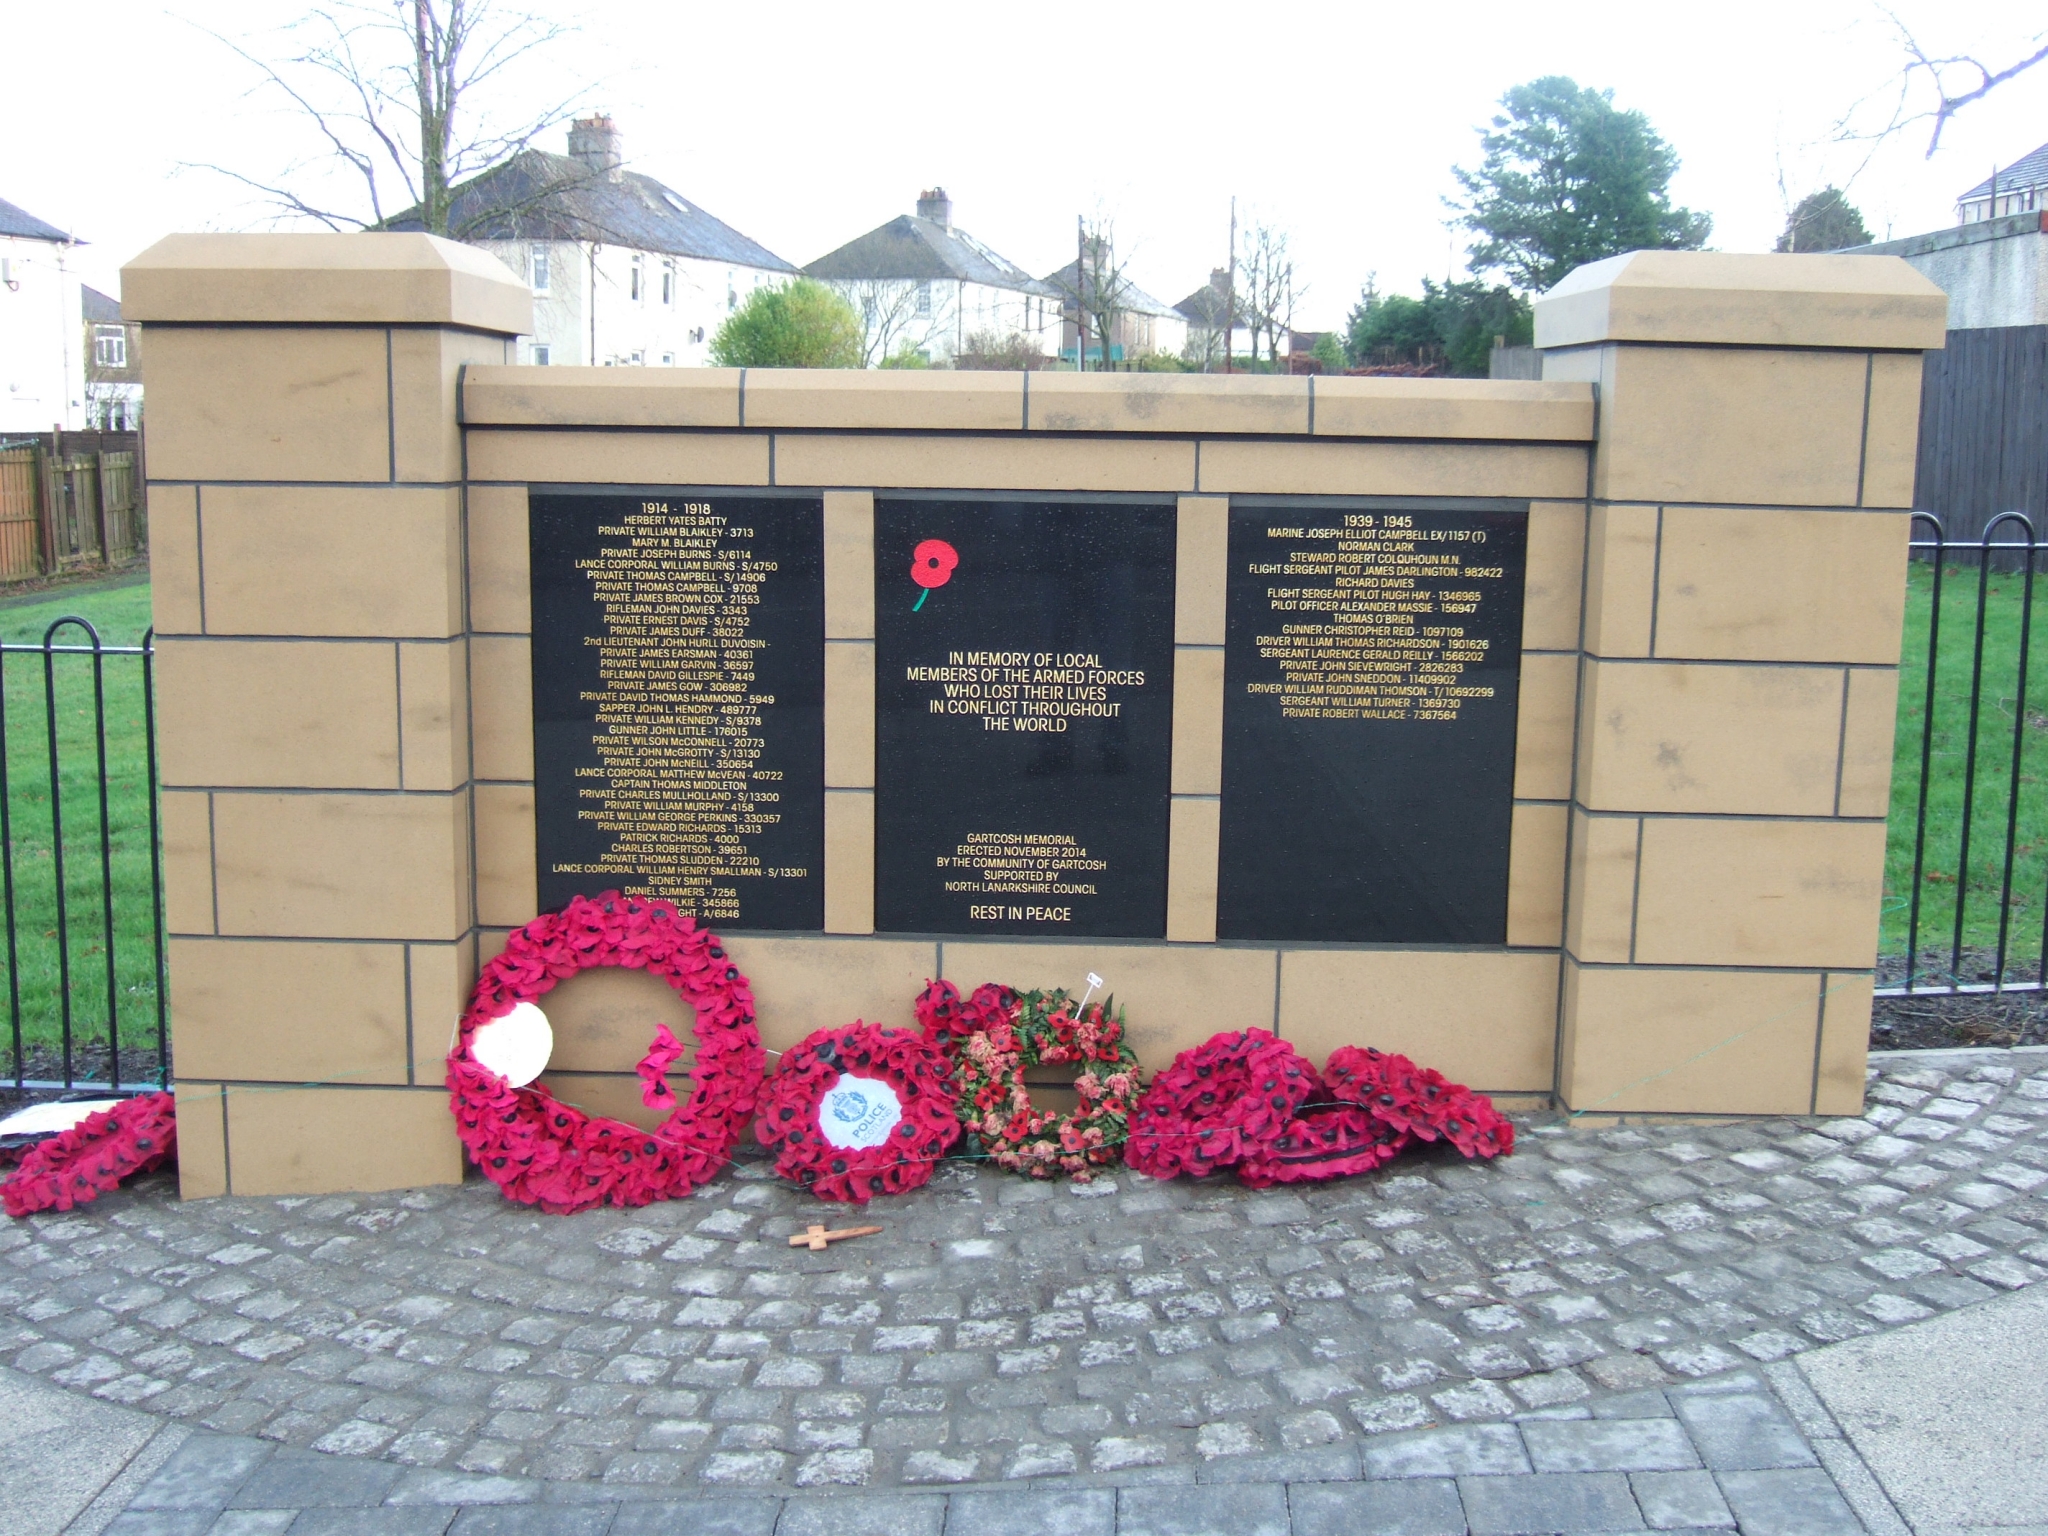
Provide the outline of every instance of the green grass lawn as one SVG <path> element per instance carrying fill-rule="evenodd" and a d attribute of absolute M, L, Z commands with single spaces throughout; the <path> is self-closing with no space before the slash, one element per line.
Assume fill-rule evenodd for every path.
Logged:
<path fill-rule="evenodd" d="M 2044 885 L 2048 885 L 2048 572 L 2036 574 L 2025 703 L 2018 696 L 2018 652 L 2024 603 L 2022 575 L 1991 574 L 1986 592 L 1982 684 L 1976 733 L 1977 752 L 1967 873 L 1960 869 L 1969 732 L 1969 706 L 1979 574 L 1975 569 L 1950 568 L 1943 577 L 1918 943 L 1921 953 L 1953 943 L 1957 892 L 1964 891 L 1964 947 L 1989 949 L 1999 938 L 2016 721 L 2019 735 L 2018 816 L 2014 833 L 2007 972 L 2038 966 L 2042 945 Z M 1928 636 L 1933 613 L 1933 568 L 1916 560 L 1910 570 L 1887 857 L 1881 952 L 1899 956 L 1907 952 L 1916 823 L 1921 783 L 1921 736 L 1926 707 Z"/>
<path fill-rule="evenodd" d="M 35 1076 L 49 1070 L 34 1048 L 58 1046 L 62 1028 L 56 861 L 53 843 L 48 712 L 42 656 L 12 652 L 4 654 L 7 794 L 15 911 L 15 957 L 0 1004 L 0 1069 L 13 1076 L 15 1019 Z M 113 991 L 123 1046 L 154 1047 L 157 1011 L 144 703 L 140 658 L 129 656 L 104 660 L 105 720 L 115 971 Z M 110 1014 L 97 742 L 91 657 L 60 655 L 53 661 L 73 1040 L 75 1046 L 106 1042 Z M 75 615 L 92 622 L 106 645 L 136 645 L 150 624 L 150 590 L 145 575 L 0 602 L 0 641 L 39 643 L 54 620 Z M 84 629 L 66 624 L 53 639 L 59 645 L 90 644 Z M 0 969 L 9 969 L 4 933 L 0 933 Z"/>

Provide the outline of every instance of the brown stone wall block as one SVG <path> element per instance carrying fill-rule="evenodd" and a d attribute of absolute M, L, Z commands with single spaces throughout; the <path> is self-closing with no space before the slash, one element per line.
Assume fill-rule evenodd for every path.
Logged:
<path fill-rule="evenodd" d="M 459 491 L 407 488 L 351 488 L 207 487 L 202 511 L 208 632 L 217 635 L 446 638 L 462 629 Z"/>
<path fill-rule="evenodd" d="M 1833 815 L 1841 729 L 1844 673 L 1840 668 L 1756 666 L 1588 660 L 1577 798 L 1591 810 Z"/>
<path fill-rule="evenodd" d="M 439 1087 L 352 1090 L 247 1088 L 231 1085 L 227 1091 L 228 1140 L 234 1192 L 251 1196 L 372 1192 L 461 1182 L 464 1162 L 445 1090 Z"/>
<path fill-rule="evenodd" d="M 516 430 L 472 429 L 469 436 L 469 473 L 472 481 L 566 484 L 639 484 L 709 486 L 756 486 L 770 484 L 768 435 L 694 432 L 521 432 Z"/>
<path fill-rule="evenodd" d="M 824 784 L 829 788 L 872 788 L 876 780 L 875 714 L 876 708 L 875 643 L 870 641 L 828 641 L 825 647 L 824 688 Z"/>
<path fill-rule="evenodd" d="M 172 999 L 172 1037 L 179 1068 L 198 1077 L 281 1082 L 405 1083 L 408 1071 L 406 947 L 399 944 L 327 943 L 218 939 L 172 939 L 169 956 L 175 984 Z"/>
<path fill-rule="evenodd" d="M 1848 671 L 1848 699 L 1843 741 L 1840 800 L 1835 813 L 1846 816 L 1885 816 L 1889 810 L 1900 673 L 1894 668 L 1858 668 Z"/>
<path fill-rule="evenodd" d="M 1813 1114 L 1849 1117 L 1863 1114 L 1874 985 L 1872 975 L 1829 973 L 1825 979 L 1826 993 L 1822 1003 L 1822 1022 Z"/>
<path fill-rule="evenodd" d="M 1032 376 L 1029 392 L 1029 430 L 1053 432 L 1212 433 L 1303 434 L 1310 428 L 1308 379 L 1249 375 L 1223 381 L 1207 375 L 1040 373 Z"/>
<path fill-rule="evenodd" d="M 1590 816 L 1574 808 L 1568 874 L 1566 947 L 1574 957 L 1587 962 L 1624 963 L 1629 962 L 1634 942 L 1635 900 L 1640 821 L 1632 817 Z"/>
<path fill-rule="evenodd" d="M 533 711 L 530 642 L 525 635 L 477 635 L 470 640 L 474 775 L 480 780 L 527 781 L 534 777 Z"/>
<path fill-rule="evenodd" d="M 1579 659 L 1575 654 L 1525 653 L 1521 660 L 1513 795 L 1519 799 L 1565 800 L 1571 796 L 1573 731 L 1577 702 Z"/>
<path fill-rule="evenodd" d="M 1919 353 L 1872 355 L 1869 412 L 1865 441 L 1861 505 L 1869 507 L 1911 509 L 1913 502 L 1917 464 L 1923 359 Z"/>
<path fill-rule="evenodd" d="M 142 365 L 150 418 L 149 474 L 158 479 L 218 481 L 388 481 L 392 475 L 385 329 L 175 328 L 158 326 L 150 329 Z"/>
<path fill-rule="evenodd" d="M 1182 645 L 1223 646 L 1226 636 L 1228 553 L 1228 498 L 1185 496 L 1178 498 L 1175 609 L 1175 643 Z"/>
<path fill-rule="evenodd" d="M 763 1042 L 769 1049 L 785 1050 L 813 1031 L 859 1020 L 915 1028 L 912 1006 L 918 993 L 938 972 L 937 946 L 930 942 L 795 936 L 730 938 L 725 945 L 754 990 Z"/>
<path fill-rule="evenodd" d="M 1649 1112 L 1771 1115 L 1809 1113 L 1820 990 L 1816 975 L 1799 973 L 1582 967 L 1566 963 L 1560 1094 L 1569 1110 L 1600 1113 Z"/>
<path fill-rule="evenodd" d="M 230 936 L 455 939 L 469 928 L 467 805 L 463 796 L 333 793 L 281 794 L 242 792 L 214 796 L 216 875 L 221 932 Z"/>
<path fill-rule="evenodd" d="M 1592 654 L 1613 657 L 1649 656 L 1651 647 L 1658 537 L 1657 507 L 1595 505 L 1591 510 L 1588 538 L 1585 649 Z"/>
<path fill-rule="evenodd" d="M 973 437 L 832 436 L 822 435 L 778 435 L 775 448 L 775 483 L 786 486 L 862 486 L 878 488 L 1003 489 L 1058 491 L 1152 491 L 1171 494 L 1195 490 L 1195 446 L 1188 441 Z"/>
<path fill-rule="evenodd" d="M 1558 957 L 1551 954 L 1329 949 L 1285 951 L 1281 960 L 1279 1032 L 1320 1067 L 1337 1046 L 1349 1044 L 1399 1052 L 1481 1091 L 1547 1091 L 1552 1084 L 1558 998 Z"/>
<path fill-rule="evenodd" d="M 667 1108 L 651 1109 L 641 1100 L 642 1081 L 630 1071 L 624 1074 L 572 1073 L 552 1068 L 538 1081 L 560 1100 L 593 1116 L 619 1120 L 647 1131 L 655 1129 L 673 1112 Z M 686 1101 L 692 1089 L 680 1062 L 667 1073 L 668 1085 L 680 1101 Z M 752 1144 L 750 1125 L 740 1133 L 743 1144 Z"/>
<path fill-rule="evenodd" d="M 684 368 L 680 369 L 553 366 L 544 371 L 530 366 L 474 367 L 464 379 L 464 420 L 472 425 L 612 427 L 736 428 L 740 423 L 738 369 Z"/>
<path fill-rule="evenodd" d="M 1006 943 L 999 941 L 948 940 L 944 946 L 945 975 L 965 992 L 984 982 L 999 982 L 1022 989 L 1065 987 L 1078 999 L 1087 988 L 1086 977 L 1091 971 L 1104 977 L 1108 994 L 1125 1010 L 1129 1040 L 1148 1073 L 1165 1068 L 1178 1052 L 1200 1044 L 1216 1032 L 1254 1027 L 1272 1030 L 1275 1016 L 1275 954 L 1271 949 L 1127 945 Z"/>
<path fill-rule="evenodd" d="M 178 1138 L 176 1157 L 180 1198 L 185 1200 L 216 1197 L 227 1193 L 227 1166 L 223 1096 L 221 1084 L 181 1080 L 174 1087 Z"/>
<path fill-rule="evenodd" d="M 834 790 L 825 795 L 825 930 L 830 933 L 867 934 L 874 932 L 874 796 L 872 790 Z"/>
<path fill-rule="evenodd" d="M 1170 805 L 1168 890 L 1166 936 L 1173 942 L 1214 943 L 1216 936 L 1220 846 L 1220 800 L 1175 798 Z"/>
<path fill-rule="evenodd" d="M 399 646 L 401 752 L 403 787 L 412 790 L 453 790 L 470 778 L 470 712 L 467 695 L 469 666 L 466 641 L 449 642 L 401 642 Z"/>
<path fill-rule="evenodd" d="M 1583 502 L 1536 503 L 1530 507 L 1522 643 L 1529 650 L 1575 650 L 1580 644 L 1582 590 L 1586 552 L 1587 507 Z"/>
<path fill-rule="evenodd" d="M 1172 740 L 1170 767 L 1171 792 L 1177 795 L 1215 795 L 1221 792 L 1224 691 L 1224 653 L 1221 648 L 1177 648 L 1174 658 Z"/>
<path fill-rule="evenodd" d="M 827 491 L 823 497 L 824 579 L 825 591 L 825 633 L 827 640 L 875 638 L 874 501 L 872 492 Z"/>
<path fill-rule="evenodd" d="M 1202 441 L 1199 490 L 1216 493 L 1439 495 L 1563 499 L 1586 494 L 1586 451 L 1577 446 L 1383 442 L 1293 442 L 1217 439 Z"/>
<path fill-rule="evenodd" d="M 1883 822 L 1766 821 L 1648 818 L 1643 825 L 1635 960 L 1643 964 L 1755 965 L 1866 968 L 1874 965 L 1886 832 Z"/>
<path fill-rule="evenodd" d="M 528 494 L 525 486 L 471 486 L 467 492 L 467 518 L 470 627 L 479 632 L 527 633 L 531 630 Z"/>
<path fill-rule="evenodd" d="M 1850 662 L 1892 666 L 1898 663 L 1904 612 L 1909 515 L 1903 513 L 1816 512 L 1673 507 L 1664 512 L 1654 654 L 1675 658 Z"/>
<path fill-rule="evenodd" d="M 1605 500 L 1662 502 L 1732 502 L 1769 505 L 1854 506 L 1861 455 L 1865 367 L 1862 353 L 1754 349 L 1731 350 L 1623 346 L 1614 354 L 1614 387 L 1603 395 L 1593 495 Z"/>
<path fill-rule="evenodd" d="M 159 796 L 166 925 L 170 933 L 209 934 L 214 931 L 211 806 L 209 794 L 164 790 Z"/>
<path fill-rule="evenodd" d="M 473 332 L 422 328 L 398 328 L 391 333 L 392 424 L 396 480 L 404 482 L 453 482 L 462 479 L 461 429 L 458 423 L 457 382 L 464 365 L 504 365 L 514 344 L 510 338 Z"/>
<path fill-rule="evenodd" d="M 537 1001 L 551 1025 L 555 1044 L 548 1064 L 551 1071 L 621 1073 L 633 1078 L 636 1065 L 650 1048 L 658 1025 L 666 1024 L 689 1051 L 696 1012 L 668 982 L 643 970 L 607 966 L 588 969 L 564 980 Z"/>
<path fill-rule="evenodd" d="M 1312 379 L 1315 436 L 1332 436 L 1512 440 L 1589 441 L 1594 434 L 1593 392 L 1580 384 L 1490 380 L 1362 378 L 1322 375 Z"/>
<path fill-rule="evenodd" d="M 881 429 L 963 431 L 1018 431 L 1024 426 L 1024 375 L 1005 372 L 930 372 L 749 368 L 743 377 L 744 426 L 751 428 Z"/>
<path fill-rule="evenodd" d="M 208 786 L 377 789 L 399 787 L 398 666 L 394 646 L 381 642 L 166 640 L 159 642 L 156 667 L 161 775 L 165 783 Z"/>
<path fill-rule="evenodd" d="M 413 1082 L 428 1084 L 444 1081 L 447 1055 L 453 1047 L 457 1027 L 476 980 L 478 968 L 476 939 L 472 934 L 452 944 L 408 944 L 407 949 L 408 981 L 412 1023 Z"/>
<path fill-rule="evenodd" d="M 475 787 L 477 920 L 481 923 L 517 927 L 529 921 L 537 911 L 537 866 L 534 791 L 529 784 L 480 784 Z"/>
<path fill-rule="evenodd" d="M 1557 947 L 1561 942 L 1569 807 L 1563 805 L 1519 803 L 1513 807 L 1511 827 L 1507 943 L 1513 946 Z"/>
<path fill-rule="evenodd" d="M 146 491 L 153 627 L 159 637 L 201 633 L 204 627 L 199 552 L 198 489 L 194 486 L 151 484 Z"/>

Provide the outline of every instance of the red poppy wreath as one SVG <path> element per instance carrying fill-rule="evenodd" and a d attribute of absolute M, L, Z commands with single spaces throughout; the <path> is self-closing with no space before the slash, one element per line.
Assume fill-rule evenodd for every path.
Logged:
<path fill-rule="evenodd" d="M 603 1204 L 635 1206 L 687 1194 L 725 1164 L 759 1097 L 765 1064 L 749 985 L 715 935 L 665 901 L 632 899 L 610 891 L 593 898 L 580 897 L 513 932 L 503 953 L 483 968 L 448 1059 L 447 1081 L 461 1141 L 473 1161 L 511 1199 L 560 1214 Z M 695 1012 L 696 1052 L 690 1097 L 651 1133 L 621 1121 L 592 1116 L 555 1099 L 544 1086 L 518 1087 L 474 1057 L 476 1032 L 585 969 L 607 965 L 645 970 L 668 981 Z M 674 1056 L 672 1037 L 659 1041 L 642 1067 L 649 1106 L 674 1102 L 661 1075 Z"/>
<path fill-rule="evenodd" d="M 949 1061 L 935 1045 L 911 1031 L 858 1022 L 812 1033 L 784 1055 L 767 1088 L 755 1132 L 761 1142 L 777 1149 L 776 1172 L 824 1199 L 864 1203 L 875 1195 L 901 1193 L 925 1184 L 960 1132 Z"/>
<path fill-rule="evenodd" d="M 17 1218 L 48 1209 L 68 1210 L 115 1188 L 125 1178 L 154 1169 L 170 1157 L 176 1145 L 173 1094 L 162 1092 L 133 1097 L 110 1109 L 91 1114 L 72 1127 L 33 1146 L 0 1190 L 0 1200 L 9 1216 Z"/>
<path fill-rule="evenodd" d="M 1322 1086 L 1312 1066 L 1286 1042 L 1257 1028 L 1218 1034 L 1202 1045 L 1179 1053 L 1170 1067 L 1156 1076 L 1138 1106 L 1125 1151 L 1126 1163 L 1139 1172 L 1165 1179 L 1183 1173 L 1198 1177 L 1235 1163 L 1281 1136 L 1301 1105 Z"/>

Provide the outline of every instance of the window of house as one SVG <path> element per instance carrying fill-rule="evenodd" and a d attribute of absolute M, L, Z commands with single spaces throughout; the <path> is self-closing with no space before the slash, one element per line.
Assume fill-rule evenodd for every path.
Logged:
<path fill-rule="evenodd" d="M 644 289 L 644 258 L 636 253 L 630 258 L 629 297 L 636 302 L 642 300 Z"/>
<path fill-rule="evenodd" d="M 545 293 L 550 291 L 551 283 L 549 250 L 545 244 L 534 244 L 530 250 L 531 287 L 535 293 Z"/>
<path fill-rule="evenodd" d="M 551 362 L 551 349 L 550 345 L 537 343 L 532 346 L 531 353 L 532 364 L 539 366 L 549 366 Z"/>
<path fill-rule="evenodd" d="M 927 317 L 931 314 L 932 300 L 932 284 L 927 281 L 918 283 L 916 293 L 915 312 L 918 317 Z"/>
<path fill-rule="evenodd" d="M 730 268 L 727 275 L 728 287 L 728 311 L 736 310 L 738 303 L 738 298 L 736 286 L 736 275 Z"/>
<path fill-rule="evenodd" d="M 661 303 L 666 306 L 672 306 L 675 298 L 676 272 L 675 262 L 671 259 L 664 261 L 661 277 Z"/>
<path fill-rule="evenodd" d="M 675 353 L 671 351 L 661 353 L 661 365 L 671 367 L 675 365 Z"/>
<path fill-rule="evenodd" d="M 125 327 L 117 325 L 95 325 L 94 330 L 94 349 L 96 366 L 118 369 L 127 367 L 127 347 Z"/>
<path fill-rule="evenodd" d="M 635 350 L 629 354 L 628 362 L 633 366 L 645 366 L 645 352 L 641 350 Z"/>

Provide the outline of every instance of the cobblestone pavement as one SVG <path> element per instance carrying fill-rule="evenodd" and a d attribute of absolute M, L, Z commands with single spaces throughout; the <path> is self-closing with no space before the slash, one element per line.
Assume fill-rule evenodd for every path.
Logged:
<path fill-rule="evenodd" d="M 200 1434 L 182 1442 L 111 1523 L 90 1528 L 107 1536 L 251 1536 L 255 1533 L 389 1532 L 423 1536 L 541 1533 L 558 1536 L 642 1536 L 687 1530 L 693 1536 L 1301 1536 L 1454 1536 L 1511 1533 L 1740 1530 L 1761 1536 L 1906 1536 L 1895 1510 L 1790 1363 L 1775 1365 L 1768 1384 L 1753 1370 L 1538 1412 L 1517 1422 L 1453 1426 L 1377 1436 L 1321 1473 L 1285 1483 L 1236 1480 L 1242 1465 L 1229 1459 L 1167 1470 L 1176 1480 L 1120 1487 L 1064 1480 L 1054 1487 L 822 1492 L 784 1496 L 702 1491 L 677 1499 L 675 1491 L 465 1474 L 281 1448 L 256 1438 Z"/>
<path fill-rule="evenodd" d="M 1353 1476 L 1384 1436 L 1439 1425 L 1482 1425 L 1726 1373 L 2032 1284 L 2048 1271 L 2048 1056 L 2029 1052 L 1938 1065 L 1889 1060 L 1859 1120 L 1600 1129 L 1526 1121 L 1517 1154 L 1491 1166 L 1408 1156 L 1380 1175 L 1288 1192 L 1118 1176 L 1085 1186 L 1038 1184 L 971 1165 L 948 1166 L 928 1189 L 873 1209 L 886 1231 L 815 1255 L 782 1239 L 828 1211 L 749 1162 L 688 1200 L 556 1219 L 509 1206 L 486 1184 L 373 1197 L 217 1200 L 180 1206 L 165 1180 L 0 1230 L 0 1361 L 51 1382 L 231 1435 L 445 1471 L 639 1489 L 808 1489 L 1078 1478 L 1186 1480 L 1192 1473 L 1279 1482 Z"/>

